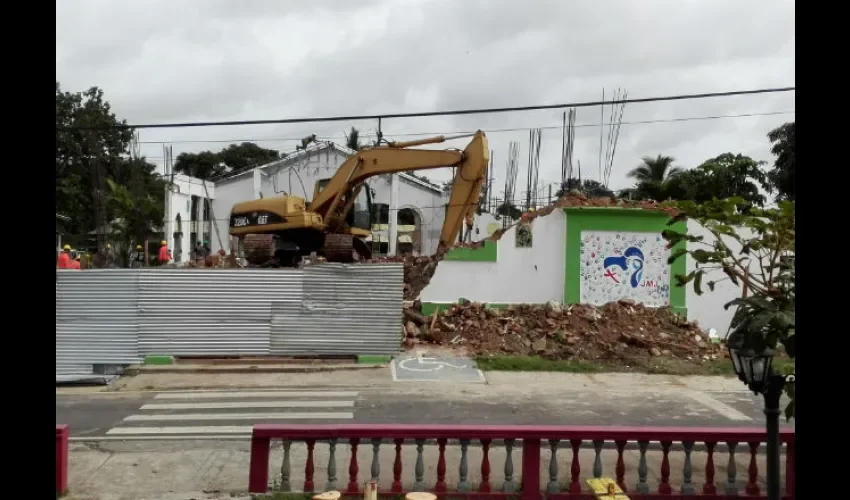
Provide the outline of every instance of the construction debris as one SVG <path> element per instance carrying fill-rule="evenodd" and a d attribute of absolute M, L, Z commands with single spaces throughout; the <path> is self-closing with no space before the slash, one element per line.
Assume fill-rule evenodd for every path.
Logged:
<path fill-rule="evenodd" d="M 550 215 L 554 210 L 561 208 L 586 207 L 608 208 L 619 208 L 638 209 L 663 212 L 675 217 L 678 212 L 675 208 L 666 206 L 652 200 L 630 201 L 632 200 L 615 199 L 608 197 L 588 198 L 577 190 L 573 190 L 546 207 L 524 213 L 518 222 L 527 223 L 532 221 L 538 217 Z M 494 241 L 499 240 L 503 234 L 513 227 L 513 225 L 494 232 L 488 239 Z"/>
<path fill-rule="evenodd" d="M 691 360 L 705 360 L 716 359 L 723 354 L 720 345 L 715 343 L 693 322 L 689 322 L 666 308 L 650 308 L 631 300 L 620 300 L 601 307 L 586 305 L 563 305 L 553 301 L 543 305 L 515 305 L 502 309 L 488 307 L 480 303 L 464 301 L 432 317 L 425 316 L 416 310 L 417 302 L 410 303 L 404 314 L 405 321 L 404 330 L 410 344 L 417 341 L 449 345 L 463 345 L 468 351 L 477 355 L 499 354 L 504 355 L 536 355 L 549 359 L 597 360 L 627 362 L 642 358 L 663 357 Z"/>
<path fill-rule="evenodd" d="M 436 270 L 437 266 L 443 259 L 448 251 L 448 249 L 439 249 L 435 255 L 431 256 L 419 256 L 407 255 L 396 257 L 391 257 L 375 258 L 368 262 L 395 262 L 404 264 L 404 300 L 416 300 L 424 288 L 428 285 Z"/>
<path fill-rule="evenodd" d="M 181 267 L 188 268 L 239 268 L 243 267 L 239 265 L 238 260 L 234 254 L 226 255 L 222 250 L 217 254 L 211 255 L 205 258 L 203 264 L 199 264 L 194 260 L 190 260 L 184 263 Z"/>

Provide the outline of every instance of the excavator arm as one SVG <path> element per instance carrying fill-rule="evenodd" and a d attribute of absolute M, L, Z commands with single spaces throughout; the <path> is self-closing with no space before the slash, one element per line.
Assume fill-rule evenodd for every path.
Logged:
<path fill-rule="evenodd" d="M 489 163 L 489 149 L 486 136 L 481 130 L 472 135 L 472 140 L 464 151 L 444 150 L 408 149 L 414 146 L 439 143 L 465 136 L 446 137 L 442 136 L 409 142 L 397 143 L 362 150 L 348 159 L 337 171 L 320 192 L 316 193 L 310 205 L 310 211 L 321 215 L 328 226 L 340 224 L 350 206 L 343 201 L 348 193 L 356 192 L 367 178 L 383 174 L 448 167 L 454 167 L 456 172 L 440 238 L 440 247 L 452 244 L 456 239 L 465 221 L 473 214 L 477 207 L 482 185 L 486 180 Z"/>

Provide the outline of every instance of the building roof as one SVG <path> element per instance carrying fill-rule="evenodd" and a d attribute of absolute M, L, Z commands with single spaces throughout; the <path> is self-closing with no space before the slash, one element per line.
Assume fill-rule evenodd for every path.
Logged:
<path fill-rule="evenodd" d="M 259 169 L 263 170 L 284 165 L 292 160 L 313 154 L 328 151 L 335 151 L 347 157 L 356 154 L 354 150 L 330 141 L 324 141 L 311 144 L 304 150 L 300 150 L 290 154 L 278 160 L 246 170 L 231 174 L 215 182 L 218 183 L 226 183 L 243 177 Z M 399 173 L 400 177 L 411 183 L 439 194 L 443 193 L 440 187 L 421 180 L 407 173 Z"/>

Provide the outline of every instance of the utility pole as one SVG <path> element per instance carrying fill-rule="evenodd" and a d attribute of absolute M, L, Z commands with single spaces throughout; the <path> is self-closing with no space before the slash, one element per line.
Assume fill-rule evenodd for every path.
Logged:
<path fill-rule="evenodd" d="M 98 139 L 96 129 L 92 129 L 87 132 L 90 167 L 90 173 L 92 181 L 92 190 L 95 215 L 94 219 L 96 231 L 97 249 L 97 254 L 102 256 L 101 251 L 105 248 L 106 238 L 105 234 L 106 228 L 106 209 L 104 195 L 104 191 L 105 177 L 100 159 L 101 147 Z"/>

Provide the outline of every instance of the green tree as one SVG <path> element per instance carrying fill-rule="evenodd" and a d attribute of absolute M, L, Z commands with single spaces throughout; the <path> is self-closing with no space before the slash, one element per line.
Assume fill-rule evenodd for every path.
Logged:
<path fill-rule="evenodd" d="M 218 152 L 204 151 L 197 153 L 182 153 L 178 155 L 174 164 L 174 171 L 201 179 L 209 180 L 231 172 L 243 171 L 281 159 L 280 151 L 260 147 L 256 143 L 244 142 L 240 144 L 232 144 Z"/>
<path fill-rule="evenodd" d="M 504 202 L 498 206 L 496 210 L 497 214 L 504 217 L 508 217 L 512 219 L 517 219 L 521 217 L 522 211 L 513 204 L 509 202 Z"/>
<path fill-rule="evenodd" d="M 221 160 L 219 154 L 208 151 L 203 151 L 199 153 L 182 153 L 178 155 L 173 166 L 174 171 L 180 173 L 193 177 L 206 180 L 220 176 L 227 172 L 227 167 Z"/>
<path fill-rule="evenodd" d="M 686 275 L 674 276 L 680 286 L 691 283 L 697 296 L 703 294 L 703 282 L 712 292 L 717 282 L 727 280 L 741 288 L 741 296 L 725 304 L 725 308 L 736 307 L 727 342 L 758 353 L 782 346 L 790 358 L 796 357 L 795 319 L 796 293 L 795 284 L 795 204 L 791 201 L 780 201 L 777 208 L 766 209 L 754 208 L 749 201 L 737 197 L 724 200 L 714 200 L 701 204 L 690 201 L 672 203 L 680 212 L 669 224 L 688 219 L 696 221 L 712 234 L 711 242 L 702 237 L 670 230 L 664 231 L 663 235 L 671 247 L 684 241 L 688 247 L 675 250 L 669 259 L 670 263 L 688 255 L 696 264 L 695 269 Z M 794 384 L 788 384 L 785 388 L 791 401 L 786 409 L 786 418 L 793 418 L 795 414 Z"/>
<path fill-rule="evenodd" d="M 773 167 L 768 173 L 769 182 L 777 192 L 777 199 L 795 201 L 795 122 L 790 122 L 770 131 L 767 136 L 772 144 L 771 153 L 776 156 Z"/>
<path fill-rule="evenodd" d="M 163 218 L 162 193 L 157 197 L 147 193 L 141 193 L 127 186 L 117 183 L 111 179 L 107 179 L 109 189 L 108 200 L 111 211 L 114 216 L 111 222 L 112 233 L 111 238 L 121 267 L 129 267 L 130 253 L 135 246 L 159 231 L 161 222 Z"/>
<path fill-rule="evenodd" d="M 576 178 L 569 178 L 559 189 L 556 193 L 556 198 L 561 198 L 566 194 L 573 190 L 577 190 L 585 196 L 589 198 L 593 198 L 608 197 L 612 198 L 616 195 L 603 184 L 595 180 L 587 179 L 580 181 Z"/>
<path fill-rule="evenodd" d="M 740 154 L 726 153 L 706 161 L 696 168 L 680 172 L 668 180 L 664 189 L 667 197 L 677 200 L 690 200 L 701 204 L 714 199 L 724 199 L 734 197 L 739 197 L 756 206 L 763 206 L 766 200 L 761 190 L 770 192 L 771 188 L 766 174 L 762 167 L 764 163 Z"/>
<path fill-rule="evenodd" d="M 356 127 L 351 127 L 348 133 L 345 133 L 346 141 L 346 147 L 350 149 L 355 151 L 359 151 L 365 147 L 360 140 L 360 132 Z"/>
<path fill-rule="evenodd" d="M 142 160 L 131 160 L 128 153 L 133 131 L 125 126 L 126 122 L 117 119 L 101 89 L 93 86 L 84 92 L 64 92 L 57 80 L 56 85 L 56 211 L 69 217 L 65 227 L 69 234 L 82 237 L 95 229 L 95 189 L 101 194 L 106 210 L 104 223 L 111 221 L 116 215 L 114 204 L 108 203 L 107 179 L 113 179 L 117 184 L 128 186 L 133 178 L 138 193 L 151 194 L 159 205 L 164 202 L 164 183 L 156 174 L 155 167 Z M 161 214 L 158 220 L 152 220 L 151 224 L 161 224 Z M 82 127 L 99 127 L 94 129 Z M 93 175 L 99 170 L 99 175 Z"/>
<path fill-rule="evenodd" d="M 279 151 L 271 149 L 263 148 L 252 142 L 244 142 L 240 144 L 232 144 L 218 153 L 219 160 L 228 169 L 235 171 L 247 170 L 258 166 L 267 164 L 280 159 L 281 155 Z"/>
<path fill-rule="evenodd" d="M 658 155 L 654 158 L 650 156 L 645 156 L 641 159 L 642 163 L 628 172 L 626 176 L 635 180 L 635 188 L 632 192 L 632 196 L 637 198 L 659 200 L 667 199 L 667 186 L 669 181 L 683 170 L 678 167 L 674 167 L 673 162 L 677 160 L 671 156 Z"/>

